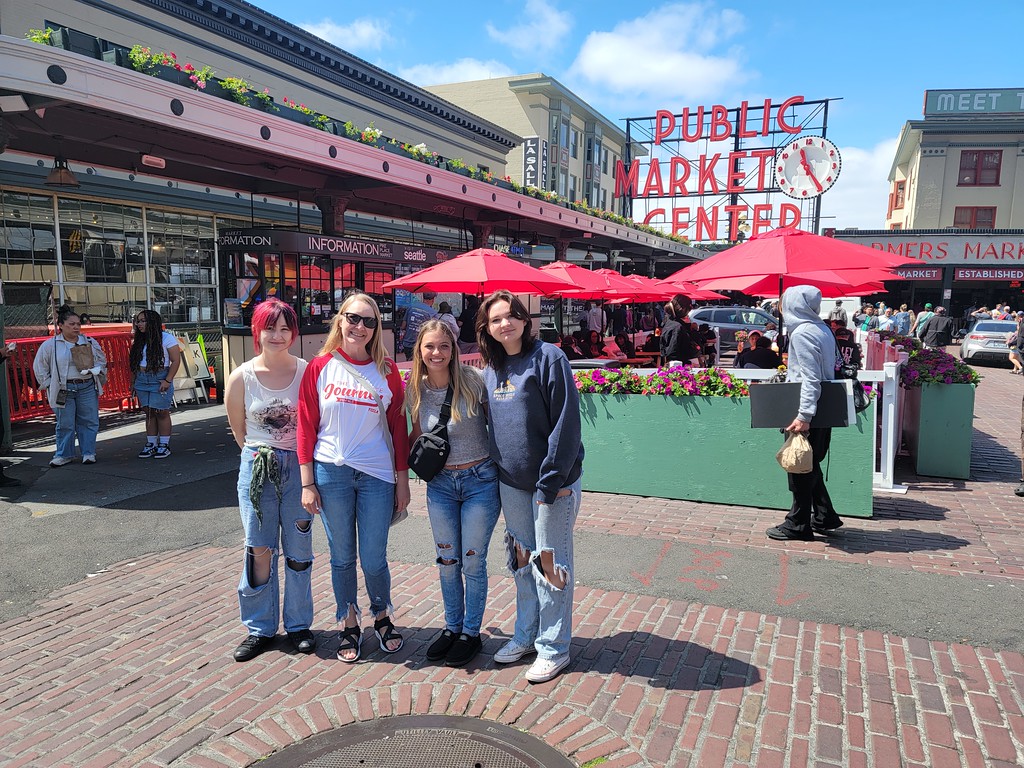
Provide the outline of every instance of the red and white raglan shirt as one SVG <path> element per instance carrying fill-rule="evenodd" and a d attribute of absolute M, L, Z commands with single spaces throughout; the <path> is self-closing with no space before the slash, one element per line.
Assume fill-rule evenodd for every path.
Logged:
<path fill-rule="evenodd" d="M 375 388 L 383 404 L 395 451 L 395 461 L 393 466 L 375 399 L 370 391 L 330 354 L 319 356 L 310 362 L 300 383 L 297 434 L 297 454 L 300 465 L 314 461 L 348 467 L 389 483 L 396 483 L 395 471 L 408 470 L 409 441 L 407 421 L 403 406 L 404 394 L 402 378 L 393 360 L 387 360 L 390 371 L 386 376 L 382 375 L 373 360 L 357 361 L 347 356 L 339 348 L 338 352 Z"/>

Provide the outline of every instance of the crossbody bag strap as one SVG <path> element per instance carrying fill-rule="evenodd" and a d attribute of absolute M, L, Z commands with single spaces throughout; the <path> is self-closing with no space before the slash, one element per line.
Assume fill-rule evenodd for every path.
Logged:
<path fill-rule="evenodd" d="M 446 394 L 446 396 L 439 413 L 438 425 L 446 428 L 450 419 L 451 413 L 452 400 L 454 395 L 453 386 L 449 384 Z"/>
<path fill-rule="evenodd" d="M 393 471 L 396 465 L 393 441 L 382 401 L 374 386 L 360 373 L 342 356 L 335 350 L 330 353 L 348 372 L 362 384 L 374 398 L 378 408 L 378 413 L 385 437 L 391 459 Z"/>

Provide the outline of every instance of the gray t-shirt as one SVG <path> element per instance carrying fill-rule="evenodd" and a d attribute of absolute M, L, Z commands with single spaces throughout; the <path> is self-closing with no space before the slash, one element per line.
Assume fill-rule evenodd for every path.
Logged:
<path fill-rule="evenodd" d="M 489 447 L 486 417 L 482 403 L 478 408 L 474 417 L 464 416 L 457 422 L 450 418 L 447 428 L 451 450 L 446 465 L 464 464 L 489 457 Z M 425 383 L 422 392 L 419 415 L 420 431 L 427 432 L 437 424 L 447 389 L 434 389 Z M 474 371 L 471 375 L 479 376 Z"/>

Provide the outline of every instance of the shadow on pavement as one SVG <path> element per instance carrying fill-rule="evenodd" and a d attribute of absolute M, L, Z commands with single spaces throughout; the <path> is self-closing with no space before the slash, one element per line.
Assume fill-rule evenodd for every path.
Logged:
<path fill-rule="evenodd" d="M 905 520 L 910 519 L 926 521 L 947 519 L 948 509 L 904 496 L 888 496 L 876 495 L 873 500 L 873 519 L 878 520 Z M 857 519 L 853 518 L 851 520 L 855 523 Z"/>
<path fill-rule="evenodd" d="M 975 427 L 972 448 L 970 478 L 971 482 L 1019 482 L 1021 475 L 1021 462 L 1019 456 L 988 434 Z"/>
<path fill-rule="evenodd" d="M 902 553 L 929 551 L 946 551 L 955 550 L 971 545 L 969 541 L 954 536 L 911 529 L 893 529 L 889 531 L 866 531 L 850 528 L 848 521 L 847 526 L 829 536 L 820 539 L 831 547 L 849 553 L 885 552 Z"/>

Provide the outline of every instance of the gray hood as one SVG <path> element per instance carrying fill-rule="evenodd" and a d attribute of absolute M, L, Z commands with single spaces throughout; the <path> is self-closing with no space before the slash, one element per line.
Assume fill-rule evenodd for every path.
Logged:
<path fill-rule="evenodd" d="M 791 332 L 801 324 L 808 322 L 822 323 L 819 315 L 822 298 L 821 290 L 812 286 L 802 285 L 786 289 L 782 298 L 782 312 L 787 334 Z"/>

